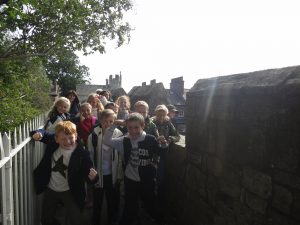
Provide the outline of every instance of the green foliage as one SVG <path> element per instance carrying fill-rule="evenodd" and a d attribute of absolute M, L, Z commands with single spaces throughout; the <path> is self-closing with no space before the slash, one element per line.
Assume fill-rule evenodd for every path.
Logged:
<path fill-rule="evenodd" d="M 78 56 L 74 53 L 70 51 L 65 51 L 63 52 L 58 52 L 57 54 L 53 55 L 46 60 L 44 64 L 45 66 L 47 75 L 50 80 L 58 80 L 58 83 L 61 88 L 62 95 L 66 95 L 67 92 L 72 89 L 75 90 L 77 84 L 82 84 L 90 82 L 88 78 L 89 76 L 89 68 L 85 66 L 80 64 Z"/>
<path fill-rule="evenodd" d="M 89 82 L 89 73 L 88 68 L 81 64 L 74 52 L 82 50 L 85 55 L 97 52 L 104 53 L 106 40 L 115 40 L 118 47 L 130 39 L 130 25 L 123 21 L 123 14 L 132 7 L 130 0 L 70 0 L 66 1 L 60 0 L 23 0 L 21 1 L 1 1 L 0 6 L 0 127 L 0 132 L 8 130 L 29 119 L 42 111 L 48 110 L 50 105 L 49 95 L 50 84 L 49 80 L 57 79 L 64 93 L 70 89 L 75 89 L 76 85 Z"/>
<path fill-rule="evenodd" d="M 12 58 L 21 58 L 31 56 L 45 56 L 57 51 L 66 50 L 74 51 L 78 50 L 88 54 L 95 52 L 105 53 L 105 40 L 116 40 L 118 47 L 130 38 L 129 33 L 131 29 L 128 23 L 123 22 L 123 13 L 132 7 L 130 0 L 72 0 L 68 1 L 56 0 L 46 0 L 42 1 L 32 0 L 30 1 L 8 1 L 8 5 L 1 5 L 0 8 L 1 17 L 0 22 L 0 38 L 1 42 L 5 41 L 7 38 L 13 41 L 5 51 L 0 52 L 0 60 L 6 60 Z"/>
<path fill-rule="evenodd" d="M 22 123 L 49 109 L 51 102 L 49 95 L 50 85 L 49 79 L 46 76 L 41 63 L 33 60 L 28 62 L 24 61 L 18 61 L 0 62 L 0 67 L 0 132 L 7 131 L 12 129 Z"/>

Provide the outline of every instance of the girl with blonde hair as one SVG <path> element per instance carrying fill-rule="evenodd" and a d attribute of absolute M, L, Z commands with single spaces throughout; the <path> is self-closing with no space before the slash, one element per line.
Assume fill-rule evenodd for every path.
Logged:
<path fill-rule="evenodd" d="M 99 99 L 99 95 L 95 93 L 92 93 L 88 96 L 87 101 L 92 107 L 92 115 L 96 117 L 98 119 L 100 117 L 100 113 L 104 110 L 104 106 L 103 105 Z"/>
<path fill-rule="evenodd" d="M 48 115 L 48 119 L 44 127 L 45 130 L 52 132 L 54 132 L 56 126 L 58 122 L 66 120 L 70 118 L 69 112 L 70 106 L 70 100 L 64 97 L 59 97 L 54 103 Z"/>

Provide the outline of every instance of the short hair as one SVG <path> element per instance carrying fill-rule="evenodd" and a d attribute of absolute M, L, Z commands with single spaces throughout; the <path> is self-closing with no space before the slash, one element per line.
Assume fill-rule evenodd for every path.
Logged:
<path fill-rule="evenodd" d="M 108 117 L 112 115 L 116 118 L 116 115 L 114 111 L 110 109 L 105 109 L 101 112 L 100 116 L 100 120 L 101 120 Z"/>
<path fill-rule="evenodd" d="M 82 109 L 87 107 L 91 109 L 92 109 L 92 107 L 90 103 L 86 102 L 82 103 L 80 106 L 80 110 L 82 110 Z"/>
<path fill-rule="evenodd" d="M 161 105 L 157 105 L 155 109 L 155 112 L 162 111 L 164 111 L 168 114 L 169 111 L 167 107 L 163 104 Z"/>
<path fill-rule="evenodd" d="M 109 91 L 105 90 L 100 91 L 102 92 L 96 93 L 100 95 L 104 95 L 107 94 L 105 93 L 110 94 Z"/>
<path fill-rule="evenodd" d="M 104 107 L 106 109 L 108 109 L 108 107 L 113 106 L 114 107 L 118 107 L 118 105 L 116 103 L 112 102 L 110 102 L 110 101 L 106 103 Z"/>
<path fill-rule="evenodd" d="M 77 133 L 76 129 L 76 125 L 70 121 L 60 121 L 55 127 L 55 135 L 57 135 L 61 132 L 63 131 L 66 135 L 70 135 L 75 134 Z"/>
<path fill-rule="evenodd" d="M 126 120 L 125 120 L 127 125 L 128 122 L 138 122 L 143 126 L 145 125 L 145 121 L 143 116 L 139 113 L 134 112 L 134 113 L 129 114 Z"/>
<path fill-rule="evenodd" d="M 144 106 L 148 111 L 149 109 L 149 104 L 148 106 L 147 102 L 143 101 L 137 101 L 134 105 L 134 107 L 135 109 L 140 106 Z"/>

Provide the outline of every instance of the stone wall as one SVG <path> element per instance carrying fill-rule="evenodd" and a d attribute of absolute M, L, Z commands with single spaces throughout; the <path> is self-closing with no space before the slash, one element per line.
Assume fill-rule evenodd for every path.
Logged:
<path fill-rule="evenodd" d="M 169 195 L 179 196 L 180 205 L 170 204 L 170 210 L 177 213 L 178 224 L 187 225 L 272 225 L 293 225 L 300 224 L 300 169 L 299 165 L 300 149 L 300 67 L 291 67 L 275 70 L 269 70 L 237 75 L 228 76 L 198 81 L 187 95 L 186 122 L 187 126 L 186 137 L 187 156 L 183 167 L 184 174 L 179 176 L 177 184 L 175 175 L 169 177 L 175 186 Z"/>

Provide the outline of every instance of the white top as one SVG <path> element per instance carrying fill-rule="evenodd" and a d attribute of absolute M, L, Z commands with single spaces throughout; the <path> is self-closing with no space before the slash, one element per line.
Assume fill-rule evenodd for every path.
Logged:
<path fill-rule="evenodd" d="M 50 181 L 48 185 L 49 188 L 55 191 L 60 192 L 66 191 L 70 189 L 68 182 L 68 168 L 70 159 L 73 152 L 76 146 L 71 150 L 67 150 L 60 147 L 53 153 L 52 162 L 52 169 L 51 174 Z"/>
<path fill-rule="evenodd" d="M 55 121 L 53 122 L 55 123 L 51 123 L 50 120 L 47 125 L 46 130 L 50 132 L 55 132 L 55 128 L 58 123 L 62 121 L 66 120 L 66 116 L 63 114 L 59 115 L 58 115 Z"/>
<path fill-rule="evenodd" d="M 108 175 L 112 173 L 112 148 L 104 144 L 102 146 L 102 171 L 103 175 Z"/>
<path fill-rule="evenodd" d="M 139 142 L 143 141 L 145 139 L 146 133 L 143 131 L 141 135 L 138 138 L 134 139 L 130 139 L 132 147 L 132 150 L 129 159 L 128 163 L 125 169 L 125 176 L 130 179 L 136 181 L 140 181 L 140 179 L 138 167 L 140 164 L 139 154 L 138 143 Z M 104 139 L 104 143 L 115 148 L 124 158 L 124 149 L 123 142 L 124 136 L 117 138 L 112 138 L 112 135 L 114 130 L 116 126 L 114 125 L 113 125 L 109 128 L 108 128 L 103 138 Z"/>

